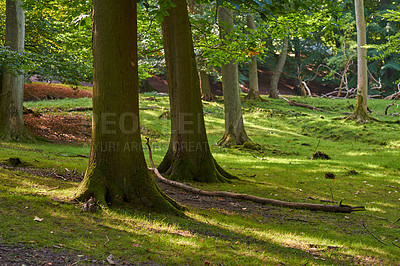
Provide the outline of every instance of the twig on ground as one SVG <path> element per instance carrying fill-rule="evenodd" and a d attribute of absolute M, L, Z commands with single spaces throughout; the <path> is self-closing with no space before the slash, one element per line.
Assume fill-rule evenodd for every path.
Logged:
<path fill-rule="evenodd" d="M 257 156 L 250 152 L 251 155 L 255 158 L 259 159 L 263 161 L 263 160 L 267 160 L 269 158 L 262 158 Z"/>
<path fill-rule="evenodd" d="M 319 140 L 313 154 L 315 154 L 318 148 L 321 141 L 321 139 L 319 139 Z"/>
<path fill-rule="evenodd" d="M 333 188 L 329 187 L 331 195 L 332 202 L 336 202 L 334 200 L 333 191 L 332 193 L 332 189 Z"/>
<path fill-rule="evenodd" d="M 392 244 L 397 247 L 400 248 L 400 246 L 394 243 L 394 242 L 393 240 Z"/>
<path fill-rule="evenodd" d="M 102 245 L 106 246 L 110 240 L 109 239 L 107 234 L 106 237 L 107 241 Z"/>
<path fill-rule="evenodd" d="M 90 260 L 88 259 L 82 259 L 84 260 L 79 260 L 74 263 L 70 264 L 72 265 L 70 266 L 75 265 L 82 262 Z"/>
<path fill-rule="evenodd" d="M 376 219 L 385 220 L 391 223 L 395 223 L 395 222 L 388 219 L 384 217 L 381 217 L 373 215 L 365 215 Z"/>
<path fill-rule="evenodd" d="M 373 234 L 373 233 L 368 230 L 364 223 L 362 223 L 363 226 L 367 232 L 371 235 L 377 240 L 381 243 L 385 245 L 388 245 Z"/>

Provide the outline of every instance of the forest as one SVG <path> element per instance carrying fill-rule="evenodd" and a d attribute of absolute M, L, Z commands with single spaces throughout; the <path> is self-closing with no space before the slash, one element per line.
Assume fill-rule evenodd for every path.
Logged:
<path fill-rule="evenodd" d="M 388 0 L 260 0 L 207 1 L 203 0 L 0 0 L 0 265 L 292 265 L 397 265 L 400 260 L 400 103 L 400 2 Z"/>

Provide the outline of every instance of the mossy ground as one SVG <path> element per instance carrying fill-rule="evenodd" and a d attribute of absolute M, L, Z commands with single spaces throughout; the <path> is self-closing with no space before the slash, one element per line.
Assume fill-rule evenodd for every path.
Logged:
<path fill-rule="evenodd" d="M 240 202 L 226 202 L 222 199 L 214 199 L 214 204 L 190 205 L 185 217 L 168 216 L 134 209 L 119 209 L 99 210 L 93 214 L 81 212 L 75 205 L 60 203 L 50 199 L 55 197 L 65 199 L 72 197 L 79 183 L 64 180 L 53 175 L 43 177 L 22 171 L 2 169 L 0 173 L 0 242 L 60 250 L 72 250 L 103 262 L 112 253 L 115 261 L 130 263 L 191 264 L 259 265 L 278 264 L 297 265 L 368 264 L 395 265 L 400 261 L 399 239 L 400 197 L 400 124 L 371 122 L 364 124 L 334 119 L 353 112 L 354 100 L 307 98 L 290 98 L 328 111 L 322 112 L 290 106 L 284 100 L 264 98 L 264 102 L 244 102 L 243 106 L 246 131 L 251 139 L 263 147 L 259 150 L 239 148 L 220 148 L 215 145 L 224 130 L 223 106 L 220 101 L 204 103 L 205 119 L 212 153 L 219 164 L 230 173 L 240 177 L 239 181 L 217 184 L 191 183 L 196 187 L 208 190 L 224 190 L 289 201 L 318 203 L 322 200 L 340 202 L 354 206 L 365 206 L 367 211 L 348 214 L 326 213 L 284 209 Z M 89 159 L 75 156 L 89 154 L 88 144 L 78 146 L 44 143 L 22 143 L 0 142 L 0 161 L 16 156 L 35 168 L 54 169 L 56 173 L 84 172 Z M 143 135 L 150 137 L 155 163 L 160 163 L 168 147 L 170 125 L 168 119 L 159 119 L 160 114 L 168 110 L 168 97 L 141 95 L 141 107 L 156 107 L 140 111 Z M 372 116 L 380 120 L 394 122 L 400 117 L 384 116 L 385 107 L 392 101 L 380 100 L 368 100 Z M 66 107 L 58 101 L 28 102 L 24 105 L 37 111 L 55 107 L 54 114 L 63 115 L 70 106 Z M 312 154 L 319 150 L 329 155 L 332 160 L 311 160 Z M 67 103 L 73 106 L 84 106 L 84 100 L 78 99 Z M 388 245 L 382 244 L 363 228 L 363 224 L 377 237 Z M 325 179 L 325 172 L 334 172 L 336 179 Z M 187 194 L 187 202 L 196 201 L 195 196 Z M 242 206 L 235 209 L 228 207 L 236 204 Z M 35 216 L 44 219 L 40 222 L 34 220 Z M 177 191 L 180 197 L 185 197 L 184 193 Z M 80 261 L 78 255 L 72 262 Z"/>

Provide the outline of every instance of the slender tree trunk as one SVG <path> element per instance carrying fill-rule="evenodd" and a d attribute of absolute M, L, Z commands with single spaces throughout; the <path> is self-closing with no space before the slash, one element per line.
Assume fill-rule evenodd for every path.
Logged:
<path fill-rule="evenodd" d="M 286 60 L 289 43 L 289 38 L 285 37 L 283 41 L 283 44 L 280 56 L 277 64 L 274 70 L 274 71 L 270 84 L 270 92 L 269 97 L 271 98 L 275 98 L 275 99 L 279 98 L 278 86 L 281 74 L 282 74 L 283 70 Z"/>
<path fill-rule="evenodd" d="M 245 99 L 261 99 L 259 92 L 258 77 L 257 58 L 253 55 L 249 64 L 249 90 L 248 95 L 246 95 Z M 247 22 L 247 27 L 251 30 L 255 30 L 254 15 L 252 14 L 248 14 L 246 18 Z"/>
<path fill-rule="evenodd" d="M 163 212 L 177 212 L 178 205 L 160 191 L 151 177 L 147 167 L 142 149 L 139 120 L 138 79 L 137 46 L 137 20 L 136 2 L 129 0 L 93 0 L 93 48 L 94 70 L 92 144 L 89 162 L 84 179 L 77 190 L 76 199 L 85 200 L 93 196 L 102 204 L 118 204 L 129 203 L 139 207 L 144 207 Z"/>
<path fill-rule="evenodd" d="M 245 131 L 243 120 L 240 95 L 239 91 L 238 72 L 238 64 L 232 60 L 231 62 L 222 66 L 222 82 L 224 99 L 225 121 L 225 132 L 223 137 L 218 143 L 218 145 L 228 147 L 234 145 L 241 145 L 250 140 Z M 232 10 L 224 7 L 219 7 L 218 18 L 220 25 L 220 33 L 222 39 L 232 30 L 233 24 L 233 14 Z"/>
<path fill-rule="evenodd" d="M 10 73 L 4 72 L 2 78 L 2 86 L 0 86 L 0 138 L 7 140 L 17 140 L 22 141 L 29 140 L 33 140 L 33 136 L 25 129 L 23 117 L 23 102 L 24 80 L 24 75 L 15 75 L 15 73 Z M 21 7 L 21 0 L 14 1 L 8 0 L 6 2 L 6 20 L 5 45 L 10 47 L 11 50 L 19 52 L 24 52 L 25 27 L 25 18 L 24 11 Z"/>
<path fill-rule="evenodd" d="M 176 6 L 168 10 L 169 16 L 164 17 L 162 25 L 166 61 L 171 113 L 171 137 L 168 150 L 162 162 L 158 168 L 161 173 L 168 175 L 170 179 L 179 180 L 187 180 L 203 182 L 218 182 L 232 177 L 218 166 L 211 153 L 206 133 L 204 119 L 200 90 L 199 77 L 197 71 L 192 38 L 186 2 L 185 0 L 174 0 Z"/>
<path fill-rule="evenodd" d="M 367 111 L 368 82 L 367 55 L 367 49 L 365 48 L 366 42 L 366 28 L 364 14 L 364 7 L 363 0 L 355 0 L 356 25 L 357 27 L 357 68 L 358 72 L 357 79 L 357 92 L 356 105 L 355 112 L 346 119 L 355 119 L 360 122 L 364 122 L 371 119 Z"/>
<path fill-rule="evenodd" d="M 298 76 L 297 85 L 294 90 L 296 94 L 297 95 L 302 96 L 306 96 L 306 92 L 303 83 L 302 85 L 301 70 L 302 67 L 301 62 L 301 46 L 300 39 L 297 37 L 295 37 L 293 42 L 295 53 L 295 63 L 297 68 L 297 72 Z"/>
<path fill-rule="evenodd" d="M 200 82 L 201 94 L 201 99 L 205 101 L 213 101 L 214 98 L 212 93 L 210 89 L 210 85 L 209 76 L 206 71 L 202 70 L 200 70 L 199 73 Z"/>

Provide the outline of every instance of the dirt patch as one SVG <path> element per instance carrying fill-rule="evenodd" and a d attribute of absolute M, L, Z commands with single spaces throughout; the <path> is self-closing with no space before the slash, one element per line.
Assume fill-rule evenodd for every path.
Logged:
<path fill-rule="evenodd" d="M 84 90 L 75 90 L 71 87 L 58 85 L 54 84 L 36 83 L 29 83 L 31 84 L 26 83 L 24 87 L 24 101 L 35 101 L 47 99 L 56 99 L 73 98 L 92 97 L 92 92 Z"/>
<path fill-rule="evenodd" d="M 91 139 L 91 122 L 89 118 L 83 115 L 75 115 L 71 114 L 65 115 L 52 115 L 44 114 L 40 116 L 36 116 L 33 114 L 25 114 L 24 117 L 25 124 L 28 130 L 34 134 L 55 143 L 84 144 L 89 144 Z"/>
<path fill-rule="evenodd" d="M 0 243 L 0 265 L 54 265 L 75 265 L 81 262 L 85 262 L 91 265 L 104 265 L 104 263 L 98 261 L 72 251 L 62 250 L 64 251 L 55 250 L 61 248 L 60 246 L 54 245 L 54 251 L 52 248 L 34 248 L 30 247 L 26 244 L 22 245 L 6 245 Z"/>

